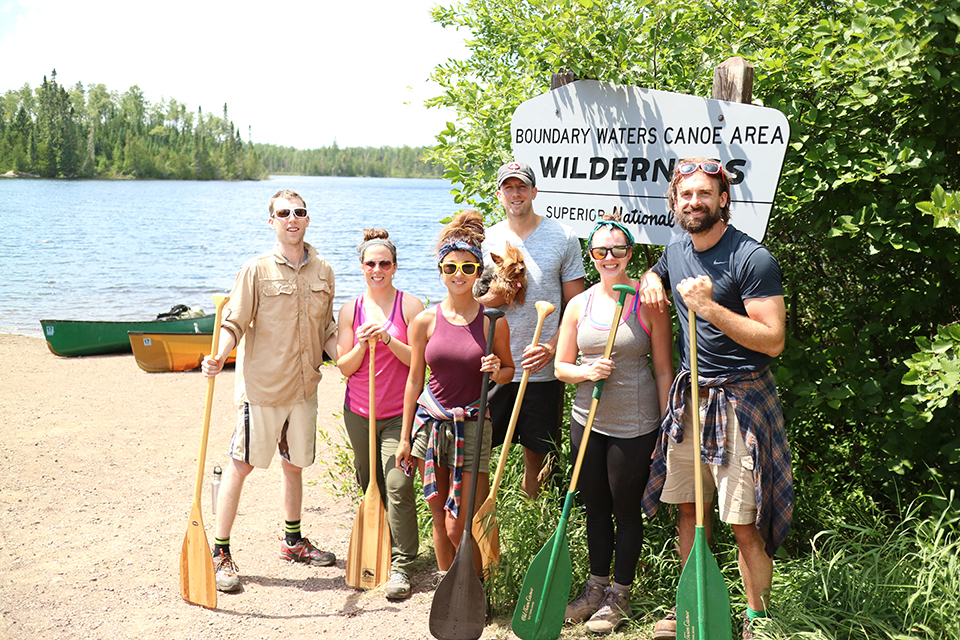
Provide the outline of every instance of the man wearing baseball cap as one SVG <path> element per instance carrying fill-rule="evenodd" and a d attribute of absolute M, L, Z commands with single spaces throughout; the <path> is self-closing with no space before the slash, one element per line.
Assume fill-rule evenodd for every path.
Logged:
<path fill-rule="evenodd" d="M 537 214 L 532 207 L 537 194 L 535 172 L 528 164 L 512 161 L 500 167 L 497 174 L 497 199 L 505 209 L 505 218 L 487 230 L 483 248 L 485 263 L 492 266 L 491 253 L 503 254 L 506 241 L 516 246 L 524 256 L 527 278 L 526 303 L 502 308 L 511 330 L 511 350 L 515 361 L 531 372 L 513 439 L 523 446 L 525 471 L 521 486 L 528 497 L 535 498 L 539 493 L 542 480 L 539 476 L 548 454 L 556 449 L 559 442 L 564 386 L 554 375 L 553 364 L 562 305 L 584 290 L 584 268 L 579 240 L 571 229 L 555 220 Z M 497 386 L 489 400 L 494 447 L 503 442 L 523 372 L 518 366 L 513 382 Z M 549 301 L 558 311 L 547 317 L 539 344 L 530 346 L 537 322 L 535 301 Z"/>

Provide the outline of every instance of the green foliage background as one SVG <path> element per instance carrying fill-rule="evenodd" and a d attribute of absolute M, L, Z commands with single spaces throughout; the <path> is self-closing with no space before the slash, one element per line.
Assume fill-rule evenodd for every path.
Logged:
<path fill-rule="evenodd" d="M 797 511 L 791 545 L 802 545 L 842 508 L 847 495 L 863 492 L 892 507 L 896 493 L 909 497 L 955 485 L 960 478 L 957 394 L 922 418 L 907 401 L 914 391 L 901 383 L 920 338 L 931 338 L 960 316 L 957 234 L 917 215 L 915 203 L 927 199 L 936 184 L 955 190 L 959 166 L 956 123 L 960 117 L 959 0 L 929 1 L 845 0 L 830 2 L 737 0 L 721 2 L 558 0 L 508 3 L 497 0 L 468 0 L 433 11 L 437 22 L 469 32 L 470 58 L 443 62 L 433 74 L 443 91 L 431 103 L 456 109 L 458 116 L 439 136 L 431 157 L 444 165 L 459 202 L 497 216 L 491 197 L 496 167 L 510 157 L 509 122 L 515 108 L 525 100 L 549 90 L 550 74 L 565 69 L 585 78 L 709 96 L 713 67 L 732 55 L 742 56 L 755 67 L 754 102 L 783 111 L 791 122 L 792 138 L 765 242 L 782 263 L 788 307 L 788 343 L 775 368 L 785 410 L 797 479 Z"/>

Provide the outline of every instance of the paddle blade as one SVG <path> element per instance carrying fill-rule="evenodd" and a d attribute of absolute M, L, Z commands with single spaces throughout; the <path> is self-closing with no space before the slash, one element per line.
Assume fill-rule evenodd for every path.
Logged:
<path fill-rule="evenodd" d="M 686 640 L 732 640 L 730 601 L 726 583 L 713 555 L 706 544 L 703 526 L 696 527 L 694 543 L 678 584 L 676 609 L 677 621 L 677 637 Z"/>
<path fill-rule="evenodd" d="M 430 610 L 429 623 L 430 633 L 439 640 L 476 640 L 482 635 L 486 616 L 486 600 L 483 586 L 475 571 L 473 557 L 473 544 L 468 532 L 464 532 L 463 538 L 451 567 L 436 589 Z"/>
<path fill-rule="evenodd" d="M 534 558 L 527 572 L 522 585 L 512 621 L 512 631 L 523 640 L 556 640 L 560 635 L 564 620 L 565 611 L 572 583 L 572 568 L 568 542 L 566 536 L 565 520 L 561 519 L 561 525 Z"/>
<path fill-rule="evenodd" d="M 388 580 L 391 566 L 391 538 L 385 510 L 376 483 L 372 482 L 359 507 L 354 523 L 348 551 L 345 577 L 347 585 L 353 588 L 368 590 L 375 588 Z"/>
<path fill-rule="evenodd" d="M 472 528 L 473 536 L 477 541 L 480 551 L 484 576 L 489 576 L 494 566 L 500 562 L 499 531 L 496 515 L 495 500 L 491 494 L 479 507 L 474 518 Z"/>
<path fill-rule="evenodd" d="M 216 608 L 217 596 L 215 572 L 212 558 L 205 533 L 199 503 L 194 502 L 182 547 L 180 562 L 180 579 L 181 595 L 187 602 L 210 609 Z"/>

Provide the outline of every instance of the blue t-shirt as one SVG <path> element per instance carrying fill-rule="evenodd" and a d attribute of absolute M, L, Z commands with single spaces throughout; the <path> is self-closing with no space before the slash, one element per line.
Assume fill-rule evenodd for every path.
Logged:
<path fill-rule="evenodd" d="M 661 279 L 665 288 L 673 288 L 671 283 L 677 283 L 688 277 L 709 276 L 713 283 L 713 299 L 719 304 L 743 316 L 747 314 L 742 300 L 783 295 L 780 265 L 767 248 L 729 224 L 727 229 L 716 245 L 702 252 L 694 250 L 690 234 L 684 233 L 671 240 L 657 264 L 652 269 Z M 697 323 L 698 375 L 712 377 L 733 373 L 759 370 L 769 365 L 772 358 L 765 354 L 741 346 L 701 317 Z M 674 290 L 673 300 L 677 310 L 681 330 L 677 340 L 681 370 L 690 370 L 688 309 L 682 297 Z"/>

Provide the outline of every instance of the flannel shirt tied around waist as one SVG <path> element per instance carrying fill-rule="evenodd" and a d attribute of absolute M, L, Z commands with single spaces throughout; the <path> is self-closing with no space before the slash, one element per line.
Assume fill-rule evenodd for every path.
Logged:
<path fill-rule="evenodd" d="M 424 497 L 428 501 L 438 496 L 435 469 L 437 458 L 436 445 L 441 424 L 445 421 L 454 421 L 455 449 L 456 453 L 452 496 L 448 496 L 444 508 L 456 518 L 458 515 L 462 486 L 464 455 L 465 420 L 476 418 L 479 412 L 479 399 L 465 408 L 445 409 L 437 400 L 427 384 L 419 399 L 414 419 L 414 426 L 411 441 L 424 426 L 429 429 L 425 461 L 423 485 Z M 474 455 L 481 455 L 478 450 Z"/>
<path fill-rule="evenodd" d="M 705 418 L 701 427 L 701 462 L 721 466 L 726 465 L 726 454 L 727 402 L 732 402 L 743 437 L 754 463 L 755 494 L 757 507 L 756 526 L 764 540 L 767 556 L 772 557 L 785 540 L 791 527 L 793 506 L 793 481 L 790 450 L 786 437 L 782 411 L 772 373 L 768 367 L 759 371 L 709 378 L 700 377 L 701 401 L 706 390 Z M 643 512 L 650 518 L 657 512 L 666 475 L 666 451 L 669 438 L 676 443 L 682 442 L 686 396 L 690 389 L 691 371 L 682 371 L 675 379 L 670 391 L 669 404 L 661 425 L 659 442 L 655 451 L 650 477 L 643 498 Z"/>

